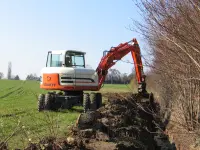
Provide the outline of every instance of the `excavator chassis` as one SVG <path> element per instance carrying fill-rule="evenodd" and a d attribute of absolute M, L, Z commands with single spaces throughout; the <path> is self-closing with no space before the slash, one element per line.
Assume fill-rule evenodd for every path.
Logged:
<path fill-rule="evenodd" d="M 40 94 L 38 97 L 38 111 L 49 110 L 56 111 L 60 109 L 69 109 L 76 105 L 81 106 L 83 106 L 84 112 L 88 111 L 89 110 L 95 110 L 101 107 L 102 101 L 102 97 L 101 93 L 95 93 L 93 92 L 89 94 L 90 93 L 83 93 L 83 91 L 61 91 L 57 93 L 55 92 L 49 92 L 46 94 Z"/>

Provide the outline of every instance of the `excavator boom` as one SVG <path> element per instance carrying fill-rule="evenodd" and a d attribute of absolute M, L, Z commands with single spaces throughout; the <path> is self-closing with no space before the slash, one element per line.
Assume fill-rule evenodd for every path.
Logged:
<path fill-rule="evenodd" d="M 146 92 L 146 88 L 145 77 L 143 70 L 143 66 L 141 57 L 141 53 L 139 45 L 136 39 L 135 38 L 130 41 L 125 43 L 122 43 L 120 44 L 116 47 L 110 47 L 112 48 L 108 51 L 104 51 L 104 54 L 96 70 L 98 74 L 99 78 L 98 90 L 99 89 L 100 89 L 102 85 L 105 80 L 106 76 L 108 72 L 108 69 L 112 67 L 116 62 L 120 60 L 126 55 L 127 55 L 130 51 L 132 56 L 135 68 L 136 76 L 138 84 L 138 91 L 139 93 L 143 93 Z"/>

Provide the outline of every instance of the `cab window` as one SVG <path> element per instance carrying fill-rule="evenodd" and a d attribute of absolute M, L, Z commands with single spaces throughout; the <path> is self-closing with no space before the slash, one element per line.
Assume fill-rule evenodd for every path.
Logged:
<path fill-rule="evenodd" d="M 52 54 L 50 51 L 48 54 L 46 66 L 49 67 L 61 67 L 62 65 L 62 54 Z"/>
<path fill-rule="evenodd" d="M 76 52 L 67 52 L 66 55 L 65 59 L 65 63 L 66 67 L 74 67 L 81 68 L 85 68 L 85 66 L 84 53 Z"/>

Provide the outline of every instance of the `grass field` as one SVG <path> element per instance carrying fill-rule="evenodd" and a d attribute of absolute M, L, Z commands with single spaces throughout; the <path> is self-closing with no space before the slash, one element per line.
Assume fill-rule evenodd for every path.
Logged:
<path fill-rule="evenodd" d="M 77 106 L 70 110 L 64 110 L 61 112 L 37 112 L 37 95 L 40 93 L 46 93 L 46 91 L 39 88 L 39 82 L 35 81 L 22 81 L 0 80 L 0 141 L 8 141 L 10 148 L 17 147 L 22 148 L 30 141 L 37 141 L 41 138 L 47 136 L 56 136 L 62 137 L 67 135 L 68 130 L 67 128 L 73 124 L 77 118 L 82 108 Z M 131 90 L 129 86 L 125 85 L 109 85 L 105 84 L 101 91 L 102 93 L 107 92 L 130 92 Z"/>

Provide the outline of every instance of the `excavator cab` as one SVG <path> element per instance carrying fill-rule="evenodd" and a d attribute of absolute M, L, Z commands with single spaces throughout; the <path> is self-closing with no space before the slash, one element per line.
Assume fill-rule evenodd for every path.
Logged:
<path fill-rule="evenodd" d="M 72 67 L 85 68 L 85 52 L 70 50 L 66 50 L 68 51 L 61 50 L 63 51 L 49 51 L 48 54 L 47 58 L 46 67 Z"/>

